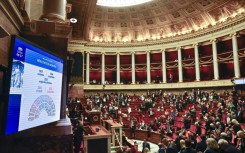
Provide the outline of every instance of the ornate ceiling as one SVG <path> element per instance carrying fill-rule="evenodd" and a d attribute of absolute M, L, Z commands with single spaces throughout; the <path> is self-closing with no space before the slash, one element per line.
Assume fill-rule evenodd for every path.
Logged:
<path fill-rule="evenodd" d="M 199 30 L 210 28 L 237 16 L 244 15 L 245 9 L 245 0 L 154 0 L 150 2 L 129 7 L 108 7 L 96 5 L 96 0 L 67 0 L 68 3 L 72 4 L 72 12 L 67 15 L 68 18 L 77 18 L 78 22 L 74 24 L 70 24 L 73 26 L 73 39 L 80 40 L 84 40 L 90 42 L 101 42 L 105 43 L 126 42 L 132 42 L 163 39 L 178 36 L 189 33 L 192 33 Z"/>

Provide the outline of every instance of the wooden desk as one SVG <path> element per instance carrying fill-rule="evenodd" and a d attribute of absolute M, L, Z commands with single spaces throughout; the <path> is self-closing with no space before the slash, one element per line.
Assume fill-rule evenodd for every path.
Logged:
<path fill-rule="evenodd" d="M 160 133 L 155 132 L 151 132 L 150 135 L 150 141 L 153 143 L 157 144 L 161 142 L 161 137 Z"/>
<path fill-rule="evenodd" d="M 144 130 L 136 130 L 135 133 L 136 137 L 135 135 L 135 138 L 141 140 L 149 138 L 148 137 L 148 131 Z"/>
<path fill-rule="evenodd" d="M 84 136 L 84 147 L 85 153 L 93 153 L 97 152 L 102 153 L 106 153 L 111 152 L 111 133 L 104 128 L 103 126 L 99 125 L 92 125 L 94 126 L 89 126 L 89 127 L 92 132 L 91 134 L 88 134 Z M 97 130 L 98 129 L 100 130 Z"/>

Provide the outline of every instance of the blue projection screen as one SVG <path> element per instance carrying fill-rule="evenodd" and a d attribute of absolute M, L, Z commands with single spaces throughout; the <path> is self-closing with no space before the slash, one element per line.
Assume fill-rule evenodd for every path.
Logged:
<path fill-rule="evenodd" d="M 10 64 L 10 83 L 6 121 L 5 134 L 15 133 L 20 131 L 38 126 L 56 121 L 60 119 L 61 98 L 62 90 L 63 67 L 64 61 L 60 58 L 22 39 L 17 37 L 13 37 Z"/>

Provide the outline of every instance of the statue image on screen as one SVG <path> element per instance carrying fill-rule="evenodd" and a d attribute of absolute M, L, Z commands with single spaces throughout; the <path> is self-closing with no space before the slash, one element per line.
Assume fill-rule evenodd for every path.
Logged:
<path fill-rule="evenodd" d="M 55 116 L 55 111 L 56 113 L 55 106 L 55 105 L 51 97 L 47 95 L 44 95 L 40 96 L 35 100 L 30 109 L 28 121 L 32 121 L 38 118 L 39 118 L 39 116 L 43 111 L 44 110 L 45 110 L 48 116 Z"/>
<path fill-rule="evenodd" d="M 24 64 L 20 61 L 14 61 L 12 67 L 11 83 L 11 88 L 22 88 L 23 86 L 23 80 L 24 68 Z"/>

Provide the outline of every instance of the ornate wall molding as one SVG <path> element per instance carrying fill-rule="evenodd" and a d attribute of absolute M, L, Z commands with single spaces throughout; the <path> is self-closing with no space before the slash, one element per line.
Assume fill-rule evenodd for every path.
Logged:
<path fill-rule="evenodd" d="M 230 81 L 232 80 L 215 80 L 211 81 L 207 81 L 189 82 L 174 83 L 156 84 L 137 84 L 129 85 L 125 84 L 115 85 L 104 85 L 106 86 L 100 85 L 86 85 L 81 84 L 80 86 L 84 86 L 84 90 L 129 90 L 148 89 L 176 89 L 187 88 L 191 88 L 214 87 L 221 87 L 234 86 L 234 84 Z M 76 84 L 76 86 L 79 86 L 79 84 Z"/>
<path fill-rule="evenodd" d="M 214 39 L 219 38 L 224 36 L 228 36 L 232 33 L 235 33 L 245 29 L 245 14 L 242 15 L 236 18 L 231 18 L 229 21 L 221 23 L 215 26 L 212 26 L 206 29 L 199 30 L 199 31 L 183 35 L 170 38 L 168 38 L 161 40 L 144 42 L 115 44 L 115 43 L 108 44 L 96 43 L 98 44 L 89 43 L 85 43 L 81 41 L 73 40 L 71 40 L 68 46 L 68 50 L 71 51 L 75 49 L 79 49 L 83 48 L 85 50 L 93 51 L 97 51 L 102 48 L 107 52 L 115 52 L 115 47 L 116 48 L 118 48 L 116 50 L 122 52 L 128 52 L 132 51 L 132 47 L 135 52 L 140 51 L 144 51 L 149 50 L 149 46 L 151 51 L 152 50 L 159 50 L 163 48 L 165 48 L 167 52 L 169 50 L 167 49 L 175 48 L 179 46 L 183 47 L 192 44 L 200 43 L 204 42 L 208 42 L 212 39 Z"/>

